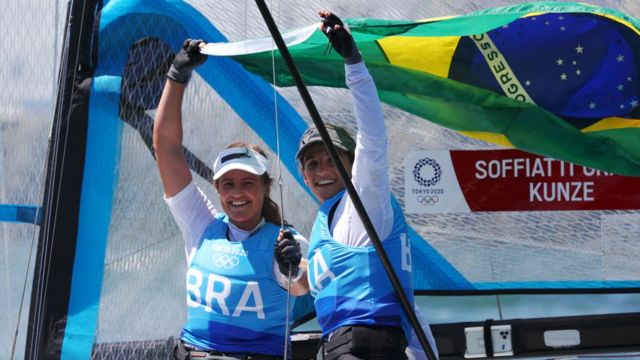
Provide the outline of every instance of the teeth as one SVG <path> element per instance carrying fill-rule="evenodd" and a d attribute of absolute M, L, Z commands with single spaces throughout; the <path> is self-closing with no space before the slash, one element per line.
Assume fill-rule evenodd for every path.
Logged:
<path fill-rule="evenodd" d="M 331 184 L 335 182 L 335 180 L 320 180 L 322 181 L 318 181 L 318 185 L 324 185 Z"/>
<path fill-rule="evenodd" d="M 248 203 L 247 201 L 232 201 L 231 204 L 233 206 L 240 206 L 244 205 Z"/>

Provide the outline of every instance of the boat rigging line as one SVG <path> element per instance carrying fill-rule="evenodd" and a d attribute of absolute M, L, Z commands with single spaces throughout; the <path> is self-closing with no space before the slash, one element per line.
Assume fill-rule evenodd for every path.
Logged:
<path fill-rule="evenodd" d="M 278 110 L 276 77 L 275 64 L 275 51 L 272 38 L 271 54 L 273 85 L 274 114 L 275 126 L 277 162 L 277 181 L 279 189 L 279 194 L 281 218 L 280 230 L 284 232 L 285 220 L 283 187 L 282 168 L 280 141 L 279 121 Z M 291 327 L 290 326 L 290 316 L 291 290 L 292 266 L 289 264 L 287 279 L 287 293 L 286 308 L 285 331 L 284 354 L 284 358 L 288 358 Z M 275 14 L 279 15 L 280 4 L 278 1 L 278 7 Z M 273 7 L 273 1 L 271 1 L 272 9 Z"/>

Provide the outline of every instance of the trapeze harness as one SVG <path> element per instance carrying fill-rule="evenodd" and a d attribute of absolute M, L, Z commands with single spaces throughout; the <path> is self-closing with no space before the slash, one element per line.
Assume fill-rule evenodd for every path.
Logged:
<path fill-rule="evenodd" d="M 337 205 L 344 194 L 343 190 L 322 204 L 312 230 L 308 255 L 308 274 L 311 293 L 315 298 L 315 307 L 318 321 L 321 326 L 325 342 L 325 359 L 332 360 L 348 354 L 345 358 L 376 359 L 406 359 L 405 351 L 411 331 L 411 326 L 401 306 L 380 260 L 373 246 L 359 247 L 346 246 L 336 241 L 330 233 L 330 224 Z M 394 222 L 390 235 L 382 243 L 409 299 L 413 303 L 410 251 L 406 224 L 401 208 L 392 197 L 392 206 L 394 213 Z"/>
<path fill-rule="evenodd" d="M 273 271 L 274 245 L 280 230 L 277 225 L 267 222 L 256 232 L 243 241 L 233 242 L 227 239 L 229 217 L 221 212 L 203 234 L 203 240 L 190 265 L 187 274 L 187 290 L 188 320 L 182 331 L 181 339 L 174 351 L 176 359 L 282 359 L 284 337 L 282 327 L 286 320 L 286 310 L 283 305 L 286 301 L 287 294 L 272 276 Z"/>

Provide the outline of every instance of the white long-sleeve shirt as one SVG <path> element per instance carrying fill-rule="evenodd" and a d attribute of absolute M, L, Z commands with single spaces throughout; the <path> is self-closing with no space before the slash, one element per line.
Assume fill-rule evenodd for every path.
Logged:
<path fill-rule="evenodd" d="M 355 158 L 352 169 L 352 182 L 378 235 L 381 240 L 385 239 L 390 233 L 393 223 L 393 212 L 391 204 L 391 193 L 387 171 L 388 167 L 387 152 L 387 137 L 382 108 L 374 82 L 364 63 L 345 65 L 347 84 L 351 90 L 354 110 L 358 128 L 356 139 Z M 345 245 L 362 247 L 372 245 L 371 241 L 349 196 L 345 194 L 335 211 L 331 227 L 332 233 L 335 240 Z"/>

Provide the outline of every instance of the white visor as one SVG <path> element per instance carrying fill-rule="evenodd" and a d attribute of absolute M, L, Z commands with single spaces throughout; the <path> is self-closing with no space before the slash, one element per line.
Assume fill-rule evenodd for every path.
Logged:
<path fill-rule="evenodd" d="M 235 147 L 231 148 L 228 148 L 219 153 L 214 165 L 214 173 L 213 180 L 216 180 L 229 171 L 234 170 L 242 170 L 257 175 L 261 175 L 267 172 L 268 162 L 267 158 L 255 151 L 251 149 L 243 147 Z"/>

